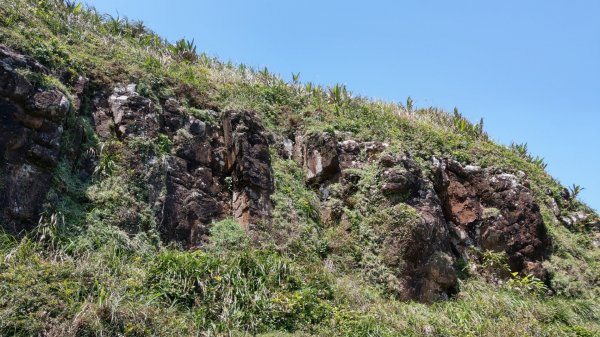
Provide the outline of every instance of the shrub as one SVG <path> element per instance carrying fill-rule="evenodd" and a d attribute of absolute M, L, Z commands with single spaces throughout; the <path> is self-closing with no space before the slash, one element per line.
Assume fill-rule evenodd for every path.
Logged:
<path fill-rule="evenodd" d="M 193 39 L 191 41 L 184 39 L 179 39 L 175 44 L 170 46 L 169 50 L 175 59 L 189 62 L 193 62 L 197 61 L 198 57 L 196 50 L 196 46 Z"/>
<path fill-rule="evenodd" d="M 224 252 L 240 250 L 247 248 L 250 242 L 249 237 L 241 226 L 234 220 L 229 218 L 213 223 L 210 230 L 210 243 L 213 249 L 219 252 Z"/>

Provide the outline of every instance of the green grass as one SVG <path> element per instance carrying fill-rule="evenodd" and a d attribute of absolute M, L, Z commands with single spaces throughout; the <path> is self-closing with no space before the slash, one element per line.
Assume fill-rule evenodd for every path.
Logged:
<path fill-rule="evenodd" d="M 594 298 L 572 298 L 521 293 L 508 287 L 489 284 L 477 278 L 462 281 L 461 291 L 455 299 L 430 305 L 398 302 L 356 274 L 336 275 L 315 264 L 305 265 L 272 251 L 247 249 L 234 254 L 218 254 L 207 252 L 185 252 L 153 246 L 151 239 L 143 236 L 132 238 L 120 235 L 114 228 L 87 230 L 86 236 L 91 242 L 106 241 L 97 246 L 78 243 L 85 248 L 76 253 L 67 254 L 59 247 L 51 249 L 30 237 L 17 241 L 3 238 L 0 273 L 0 335 L 28 336 L 46 333 L 53 335 L 194 335 L 198 332 L 224 333 L 230 331 L 253 333 L 279 332 L 318 335 L 370 336 L 421 335 L 427 330 L 434 336 L 596 336 L 600 331 L 600 311 Z"/>
<path fill-rule="evenodd" d="M 553 241 L 553 256 L 543 263 L 553 276 L 550 285 L 556 294 L 523 292 L 508 284 L 487 283 L 484 278 L 470 272 L 466 262 L 457 297 L 430 305 L 397 301 L 389 280 L 393 272 L 382 263 L 379 243 L 391 231 L 403 228 L 414 220 L 414 210 L 401 202 L 394 208 L 381 210 L 386 200 L 380 193 L 376 167 L 370 165 L 354 172 L 361 176 L 346 224 L 325 221 L 317 193 L 304 185 L 302 170 L 295 162 L 272 155 L 275 183 L 273 225 L 260 231 L 261 243 L 253 246 L 236 223 L 228 219 L 213 224 L 208 245 L 199 251 L 181 251 L 174 245 L 166 246 L 159 238 L 145 173 L 161 180 L 161 167 L 148 165 L 149 158 L 162 158 L 172 151 L 172 142 L 163 134 L 155 139 L 139 138 L 123 143 L 114 140 L 100 141 L 93 133 L 85 106 L 81 116 L 69 117 L 62 146 L 64 156 L 56 169 L 48 199 L 50 205 L 39 228 L 19 238 L 0 232 L 0 336 L 189 336 L 222 335 L 421 336 L 600 336 L 600 250 L 592 246 L 590 226 L 567 228 L 558 223 L 548 207 L 553 198 L 563 212 L 593 211 L 575 199 L 563 200 L 560 196 L 562 186 L 545 172 L 543 161 L 527 152 L 525 147 L 498 145 L 487 137 L 482 123 L 471 123 L 458 113 L 450 114 L 436 108 L 417 108 L 410 99 L 405 104 L 384 102 L 353 95 L 344 85 L 325 87 L 296 80 L 290 84 L 268 71 L 221 62 L 197 51 L 192 40 L 170 44 L 139 22 L 102 16 L 92 8 L 50 0 L 0 0 L 0 42 L 34 57 L 53 71 L 49 76 L 19 70 L 38 87 L 55 88 L 70 95 L 77 75 L 89 76 L 92 90 L 109 90 L 117 84 L 136 83 L 139 93 L 157 103 L 169 97 L 178 97 L 184 111 L 211 124 L 217 121 L 210 110 L 247 109 L 257 111 L 269 131 L 282 137 L 296 130 L 334 132 L 340 139 L 377 140 L 389 143 L 388 151 L 407 151 L 427 175 L 431 173 L 431 156 L 451 156 L 461 162 L 526 174 Z M 79 177 L 80 162 L 72 162 L 73 156 L 82 160 L 99 154 L 97 169 L 89 181 Z M 77 153 L 73 152 L 74 130 L 84 129 L 85 141 Z M 340 185 L 332 185 L 332 214 L 342 207 L 335 197 Z"/>

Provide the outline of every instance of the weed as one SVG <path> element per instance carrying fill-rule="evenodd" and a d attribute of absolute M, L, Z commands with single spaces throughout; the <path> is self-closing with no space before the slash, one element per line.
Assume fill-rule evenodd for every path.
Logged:
<path fill-rule="evenodd" d="M 527 143 L 518 144 L 516 143 L 512 143 L 510 147 L 511 149 L 521 157 L 523 158 L 527 158 L 528 156 L 528 148 Z"/>
<path fill-rule="evenodd" d="M 159 134 L 157 141 L 158 151 L 159 155 L 166 155 L 170 153 L 172 146 L 172 142 L 168 136 L 164 134 Z"/>
<path fill-rule="evenodd" d="M 487 250 L 481 253 L 482 265 L 483 268 L 488 270 L 492 272 L 501 273 L 505 272 L 510 271 L 508 264 L 508 258 L 505 252 L 498 252 Z"/>
<path fill-rule="evenodd" d="M 347 102 L 350 96 L 347 90 L 345 85 L 339 84 L 336 83 L 334 86 L 328 89 L 329 102 L 334 105 L 337 115 L 344 109 Z"/>
<path fill-rule="evenodd" d="M 110 140 L 105 142 L 100 145 L 100 157 L 99 162 L 94 170 L 94 174 L 99 175 L 109 176 L 115 169 L 120 157 L 118 150 L 121 144 L 117 141 Z"/>
<path fill-rule="evenodd" d="M 544 282 L 540 280 L 531 274 L 520 276 L 519 272 L 511 272 L 512 278 L 507 282 L 507 286 L 518 291 L 523 292 L 528 292 L 536 294 L 542 294 L 547 293 L 548 289 Z"/>
<path fill-rule="evenodd" d="M 297 84 L 299 82 L 300 74 L 301 73 L 292 73 L 292 80 L 294 84 Z"/>
<path fill-rule="evenodd" d="M 406 109 L 408 113 L 412 113 L 414 110 L 414 104 L 413 100 L 409 95 L 406 102 Z M 455 110 L 456 112 L 456 109 Z"/>

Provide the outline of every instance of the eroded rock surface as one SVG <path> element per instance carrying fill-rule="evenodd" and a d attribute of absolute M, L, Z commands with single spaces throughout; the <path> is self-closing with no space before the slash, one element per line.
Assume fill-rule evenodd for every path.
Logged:
<path fill-rule="evenodd" d="M 232 200 L 233 217 L 248 231 L 252 231 L 258 222 L 268 222 L 271 214 L 272 208 L 270 197 L 274 189 L 274 185 L 270 158 L 268 141 L 263 128 L 255 115 L 247 112 L 230 112 L 223 114 L 224 141 L 227 149 L 225 165 L 226 169 L 231 172 L 233 193 Z"/>
<path fill-rule="evenodd" d="M 305 174 L 306 181 L 310 184 L 316 184 L 324 181 L 330 178 L 340 171 L 337 148 L 338 144 L 335 135 L 325 132 L 309 134 L 302 138 L 302 163 Z"/>
<path fill-rule="evenodd" d="M 329 250 L 343 250 L 346 239 L 369 245 L 354 262 L 366 270 L 374 265 L 374 279 L 402 299 L 429 302 L 447 298 L 457 291 L 457 259 L 470 259 L 469 248 L 506 252 L 511 269 L 545 278 L 542 262 L 550 252 L 551 244 L 538 206 L 524 178 L 494 169 L 459 164 L 452 160 L 434 160 L 434 175 L 427 174 L 406 154 L 392 151 L 385 142 L 351 140 L 352 135 L 329 132 L 304 133 L 295 129 L 283 138 L 278 152 L 283 158 L 295 160 L 302 169 L 307 187 L 314 189 L 317 208 L 320 203 L 321 223 L 325 226 L 340 226 L 340 240 L 330 244 Z M 138 142 L 162 147 L 154 153 L 139 155 L 130 146 L 123 164 L 128 170 L 135 171 L 148 195 L 144 206 L 166 242 L 175 241 L 188 248 L 201 247 L 209 238 L 212 222 L 231 216 L 255 239 L 258 232 L 269 228 L 273 207 L 274 177 L 271 165 L 270 148 L 274 138 L 265 130 L 256 114 L 248 111 L 207 112 L 193 117 L 174 97 L 155 102 L 136 92 L 134 84 L 91 93 L 92 122 L 98 136 L 108 144 L 132 145 Z M 80 76 L 74 83 L 74 108 L 62 91 L 37 88 L 16 70 L 22 68 L 49 75 L 48 70 L 34 60 L 0 46 L 0 222 L 5 230 L 15 233 L 33 228 L 37 223 L 51 183 L 53 171 L 61 160 L 60 144 L 68 113 L 81 107 L 88 80 Z M 584 213 L 561 214 L 560 205 L 555 202 L 548 207 L 567 226 L 599 226 Z M 567 200 L 571 197 L 566 190 L 562 199 Z"/>
<path fill-rule="evenodd" d="M 323 221 L 330 226 L 347 226 L 348 216 L 343 209 L 358 209 L 365 217 L 364 221 L 375 234 L 373 251 L 393 274 L 379 279 L 401 299 L 428 302 L 447 298 L 457 289 L 457 277 L 454 267 L 455 257 L 452 251 L 451 242 L 441 203 L 430 181 L 410 158 L 402 155 L 382 154 L 387 148 L 387 144 L 379 142 L 361 142 L 350 139 L 336 142 L 334 137 L 323 133 L 295 138 L 301 140 L 303 165 L 307 183 L 317 189 L 323 203 L 321 212 Z M 362 191 L 363 197 L 355 197 L 365 173 L 362 169 L 377 170 L 375 184 Z M 329 189 L 335 183 L 340 184 L 331 201 Z M 372 190 L 377 186 L 377 180 L 381 183 L 378 189 Z"/>
<path fill-rule="evenodd" d="M 464 166 L 452 160 L 436 160 L 436 188 L 443 202 L 444 212 L 457 239 L 456 247 L 464 255 L 466 247 L 474 245 L 482 249 L 507 253 L 511 270 L 533 273 L 540 278 L 546 277 L 540 262 L 550 253 L 550 241 L 538 206 L 531 191 L 519 181 L 517 176 L 493 169 L 483 169 L 473 166 Z"/>
<path fill-rule="evenodd" d="M 199 132 L 197 125 L 200 121 L 191 118 L 182 123 L 182 128 L 178 130 L 174 137 L 174 155 L 165 156 L 167 164 L 166 171 L 164 205 L 162 205 L 163 213 L 160 218 L 159 227 L 167 241 L 175 240 L 196 246 L 207 240 L 211 223 L 224 217 L 228 214 L 230 197 L 224 179 L 222 167 L 222 156 L 219 133 L 211 127 L 204 126 L 205 132 Z"/>
<path fill-rule="evenodd" d="M 152 138 L 157 136 L 159 127 L 158 118 L 158 114 L 153 105 L 151 100 L 140 95 L 135 90 L 135 85 L 131 84 L 127 86 L 115 88 L 107 98 L 102 94 L 97 94 L 94 100 L 95 110 L 93 113 L 93 119 L 96 131 L 101 138 L 108 138 L 114 133 L 119 139 L 123 139 L 134 136 L 140 136 Z"/>
<path fill-rule="evenodd" d="M 551 244 L 538 206 L 530 189 L 516 176 L 493 168 L 483 169 L 475 166 L 463 165 L 451 160 L 434 160 L 434 179 L 425 176 L 417 164 L 407 156 L 388 152 L 384 143 L 343 140 L 334 145 L 335 138 L 319 134 L 302 137 L 302 155 L 307 183 L 316 187 L 323 202 L 322 215 L 325 222 L 334 224 L 344 218 L 343 208 L 369 209 L 382 217 L 373 223 L 375 228 L 383 226 L 383 239 L 377 248 L 386 266 L 395 273 L 399 286 L 391 286 L 401 299 L 427 302 L 446 297 L 456 291 L 457 283 L 455 263 L 458 258 L 471 259 L 468 248 L 473 247 L 481 251 L 506 252 L 511 270 L 534 275 L 544 280 L 547 275 L 541 263 L 550 252 Z M 374 205 L 357 205 L 353 194 L 357 192 L 362 169 L 374 170 L 374 164 L 378 171 L 376 178 L 371 184 L 379 184 L 379 194 L 362 190 L 369 200 L 359 199 Z M 336 197 L 341 199 L 342 204 L 329 201 L 329 185 L 339 183 L 341 188 Z M 416 217 L 406 219 L 407 207 L 415 211 Z M 321 163 L 334 163 L 337 165 L 322 165 Z"/>
<path fill-rule="evenodd" d="M 0 222 L 5 230 L 14 233 L 30 229 L 38 223 L 40 215 L 52 177 L 52 172 L 59 161 L 60 145 L 65 119 L 70 109 L 70 103 L 66 96 L 58 90 L 44 90 L 35 88 L 28 80 L 17 72 L 17 66 L 44 73 L 46 69 L 34 60 L 5 48 L 0 48 L 0 209 Z"/>
<path fill-rule="evenodd" d="M 449 233 L 442 209 L 442 204 L 435 191 L 432 182 L 424 176 L 419 166 L 407 156 L 402 156 L 394 160 L 387 157 L 382 158 L 381 163 L 383 170 L 381 174 L 382 185 L 381 192 L 392 200 L 399 198 L 406 204 L 414 208 L 418 215 L 415 222 L 408 228 L 399 228 L 400 233 L 391 232 L 383 244 L 385 250 L 391 252 L 400 259 L 401 263 L 388 265 L 397 268 L 399 278 L 402 284 L 402 289 L 399 295 L 402 300 L 417 300 L 427 302 L 446 298 L 457 290 L 457 275 L 454 267 L 455 259 L 452 249 Z M 390 168 L 385 168 L 392 163 L 397 163 Z"/>
<path fill-rule="evenodd" d="M 95 102 L 94 120 L 98 134 L 105 138 L 113 136 L 127 143 L 136 137 L 168 139 L 172 144 L 172 152 L 153 165 L 155 173 L 148 183 L 152 185 L 151 202 L 157 210 L 157 221 L 164 240 L 181 242 L 190 247 L 200 246 L 208 240 L 212 222 L 230 216 L 251 234 L 257 224 L 270 221 L 272 207 L 270 197 L 274 188 L 267 134 L 255 114 L 246 111 L 210 112 L 214 117 L 220 116 L 219 122 L 208 124 L 186 113 L 175 98 L 170 98 L 163 102 L 161 107 L 155 107 L 150 100 L 139 95 L 132 84 L 114 89 L 109 97 L 97 96 Z"/>

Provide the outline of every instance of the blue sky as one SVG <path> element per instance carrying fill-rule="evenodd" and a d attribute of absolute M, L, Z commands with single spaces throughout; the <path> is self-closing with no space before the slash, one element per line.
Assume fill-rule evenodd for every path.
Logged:
<path fill-rule="evenodd" d="M 217 1 L 87 0 L 100 11 L 141 20 L 156 32 L 172 41 L 182 38 L 195 39 L 198 50 L 227 61 L 268 68 L 288 79 L 293 72 L 301 72 L 301 80 L 325 84 L 344 83 L 355 93 L 391 101 L 404 101 L 410 95 L 418 106 L 439 106 L 450 111 L 455 106 L 473 121 L 484 117 L 486 129 L 495 140 L 505 144 L 526 142 L 532 154 L 544 157 L 550 173 L 566 185 L 577 184 L 585 187 L 580 197 L 596 210 L 600 209 L 600 21 L 600 1 L 562 0 L 449 1 L 445 0 L 381 1 L 323 1 L 307 0 L 289 1 L 245 0 Z"/>

